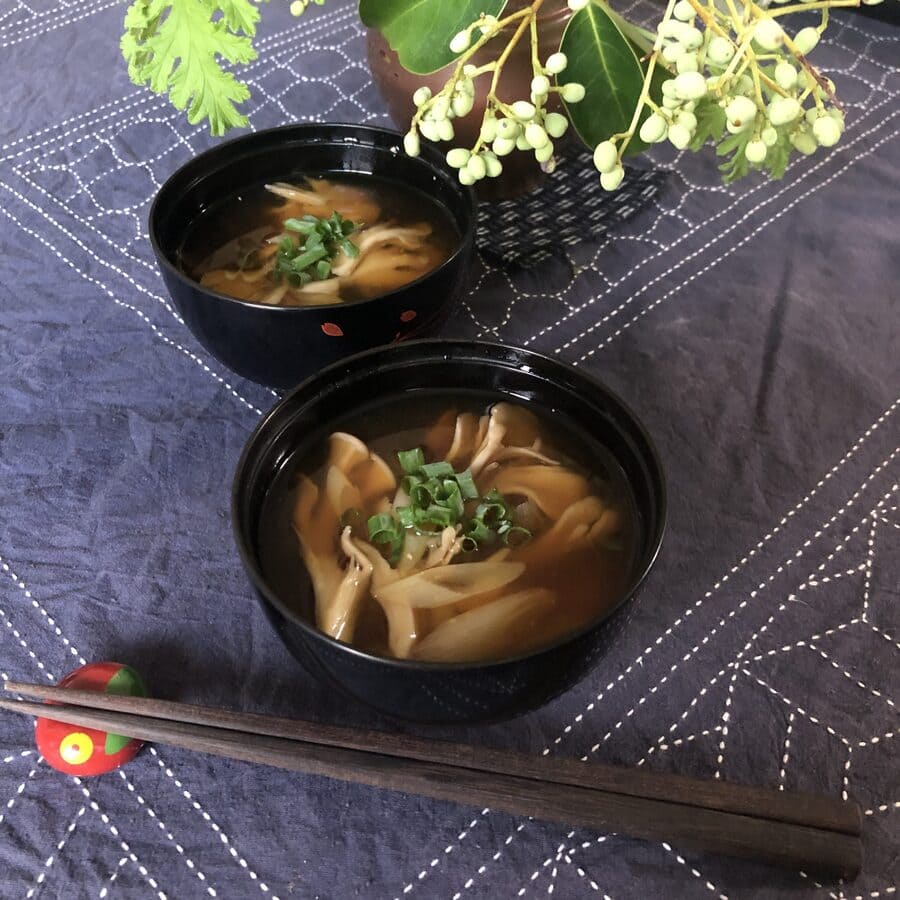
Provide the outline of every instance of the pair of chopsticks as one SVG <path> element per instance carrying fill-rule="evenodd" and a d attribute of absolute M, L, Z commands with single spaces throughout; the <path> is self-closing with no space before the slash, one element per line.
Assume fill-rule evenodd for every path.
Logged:
<path fill-rule="evenodd" d="M 55 703 L 50 707 L 42 703 L 0 700 L 0 708 L 230 758 L 473 806 L 487 807 L 537 819 L 645 839 L 669 841 L 694 850 L 740 857 L 830 876 L 853 877 L 861 867 L 860 812 L 857 803 L 820 796 L 772 790 L 577 761 L 320 724 L 148 698 L 120 696 L 66 688 L 6 682 L 7 691 Z"/>

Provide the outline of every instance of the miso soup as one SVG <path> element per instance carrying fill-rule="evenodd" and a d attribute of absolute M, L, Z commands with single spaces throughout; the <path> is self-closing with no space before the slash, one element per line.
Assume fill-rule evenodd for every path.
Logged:
<path fill-rule="evenodd" d="M 624 597 L 633 576 L 639 524 L 626 477 L 610 453 L 558 415 L 473 391 L 393 399 L 340 420 L 332 432 L 312 436 L 282 470 L 265 500 L 259 533 L 260 557 L 266 579 L 278 595 L 329 636 L 378 655 L 439 662 L 474 662 L 511 658 L 549 645 L 595 620 Z"/>
<path fill-rule="evenodd" d="M 189 231 L 180 253 L 182 269 L 202 285 L 223 294 L 253 303 L 288 306 L 320 305 L 372 298 L 393 291 L 427 274 L 447 260 L 458 247 L 461 239 L 449 214 L 431 198 L 402 184 L 368 175 L 328 176 L 258 185 L 209 208 Z"/>

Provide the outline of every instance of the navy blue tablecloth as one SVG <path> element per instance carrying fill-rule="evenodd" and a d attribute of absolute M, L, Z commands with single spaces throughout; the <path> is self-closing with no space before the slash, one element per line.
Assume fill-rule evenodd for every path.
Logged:
<path fill-rule="evenodd" d="M 502 725 L 438 734 L 486 744 L 856 798 L 864 811 L 865 869 L 853 884 L 821 886 L 809 875 L 702 856 L 665 843 L 644 843 L 153 746 L 120 772 L 85 781 L 55 773 L 36 754 L 29 720 L 0 718 L 0 896 L 51 898 L 514 898 L 877 898 L 896 894 L 900 829 L 897 714 L 900 663 L 899 362 L 900 31 L 851 13 L 837 14 L 818 57 L 847 103 L 847 131 L 838 148 L 796 161 L 783 181 L 719 184 L 713 154 L 652 153 L 658 188 L 628 219 L 530 268 L 510 268 L 485 256 L 473 268 L 470 292 L 444 333 L 521 343 L 579 366 L 604 379 L 634 407 L 658 442 L 670 480 L 671 522 L 663 552 L 621 643 L 582 684 L 539 712 Z M 158 696 L 390 728 L 305 676 L 275 638 L 252 598 L 231 541 L 228 506 L 231 474 L 247 433 L 275 399 L 272 392 L 234 377 L 197 344 L 172 308 L 148 250 L 147 204 L 169 172 L 214 141 L 159 99 L 129 84 L 117 53 L 122 0 L 0 0 L 0 678 L 52 682 L 86 660 L 117 659 L 138 667 Z M 351 4 L 335 2 L 298 23 L 275 5 L 263 9 L 262 57 L 249 69 L 252 128 L 305 119 L 387 122 L 365 64 L 363 34 Z"/>

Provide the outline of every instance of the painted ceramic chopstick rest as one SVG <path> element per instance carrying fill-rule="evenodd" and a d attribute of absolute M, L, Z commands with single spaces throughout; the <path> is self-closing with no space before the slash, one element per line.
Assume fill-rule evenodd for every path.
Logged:
<path fill-rule="evenodd" d="M 49 717 L 38 717 L 36 724 L 35 739 L 38 750 L 50 766 L 64 773 L 81 777 L 98 775 L 113 771 L 133 759 L 144 745 L 142 741 L 118 734 L 59 722 Z M 137 672 L 129 666 L 113 662 L 88 663 L 70 673 L 59 682 L 60 687 L 108 694 L 147 697 L 146 687 Z"/>

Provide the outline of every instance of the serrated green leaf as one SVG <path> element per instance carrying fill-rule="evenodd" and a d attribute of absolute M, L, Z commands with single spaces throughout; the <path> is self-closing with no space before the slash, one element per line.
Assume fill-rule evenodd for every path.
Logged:
<path fill-rule="evenodd" d="M 750 170 L 750 163 L 745 154 L 746 146 L 753 137 L 753 130 L 748 130 L 732 136 L 722 141 L 717 149 L 717 154 L 722 155 L 733 150 L 731 157 L 719 167 L 722 174 L 724 183 L 728 184 L 747 175 Z M 722 150 L 727 146 L 728 150 Z"/>
<path fill-rule="evenodd" d="M 236 33 L 241 32 L 251 37 L 256 34 L 256 26 L 260 18 L 260 14 L 257 8 L 247 0 L 217 0 L 216 6 L 221 10 L 225 22 L 229 30 Z"/>
<path fill-rule="evenodd" d="M 128 63 L 130 79 L 137 84 L 148 84 L 155 93 L 167 93 L 177 109 L 188 109 L 188 119 L 193 125 L 207 118 L 212 135 L 220 135 L 230 128 L 246 125 L 247 120 L 235 107 L 250 97 L 248 88 L 222 67 L 222 61 L 244 65 L 257 57 L 249 38 L 254 34 L 259 13 L 248 0 L 135 0 L 126 13 L 124 34 L 120 44 L 123 55 Z"/>
<path fill-rule="evenodd" d="M 765 165 L 769 172 L 770 179 L 778 180 L 783 177 L 788 166 L 791 150 L 791 146 L 788 138 L 786 134 L 782 133 L 779 136 L 779 141 L 773 146 L 768 149 Z"/>
<path fill-rule="evenodd" d="M 449 43 L 455 35 L 476 20 L 482 13 L 497 16 L 506 7 L 506 0 L 360 0 L 359 11 L 363 23 L 368 27 L 378 29 L 398 55 L 401 63 L 407 70 L 419 74 L 428 74 L 450 64 L 459 55 L 450 50 Z"/>
<path fill-rule="evenodd" d="M 716 149 L 716 154 L 720 156 L 725 156 L 743 143 L 745 145 L 752 133 L 750 131 L 736 134 L 732 134 L 722 140 L 718 145 Z"/>
<path fill-rule="evenodd" d="M 690 146 L 691 150 L 698 150 L 710 139 L 717 141 L 724 134 L 726 123 L 726 115 L 724 110 L 717 101 L 707 98 L 703 98 L 698 102 L 694 112 L 697 119 L 697 128 Z"/>
<path fill-rule="evenodd" d="M 578 103 L 566 104 L 566 110 L 578 135 L 591 148 L 610 136 L 627 130 L 643 87 L 644 71 L 634 48 L 605 8 L 598 5 L 590 5 L 572 15 L 564 33 L 560 49 L 568 57 L 568 64 L 561 81 L 581 83 L 585 88 L 585 98 Z M 630 150 L 639 151 L 643 146 L 636 137 L 629 146 Z"/>

